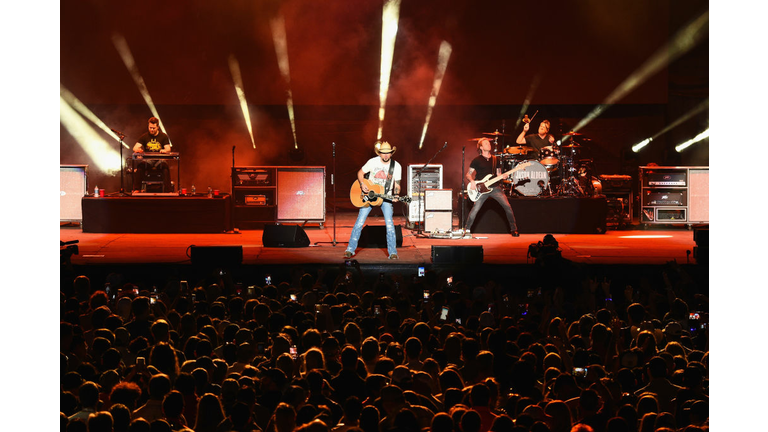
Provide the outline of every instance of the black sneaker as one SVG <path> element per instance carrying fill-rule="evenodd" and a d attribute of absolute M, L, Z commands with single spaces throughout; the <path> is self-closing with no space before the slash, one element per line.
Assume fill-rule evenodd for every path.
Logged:
<path fill-rule="evenodd" d="M 519 237 L 519 233 L 516 229 L 515 231 L 512 231 L 511 234 L 513 237 Z"/>
<path fill-rule="evenodd" d="M 399 259 L 399 258 L 398 254 L 392 254 L 387 258 L 391 260 L 395 260 Z"/>
<path fill-rule="evenodd" d="M 344 256 L 345 259 L 348 259 L 353 257 L 353 253 L 348 251 L 345 251 Z"/>

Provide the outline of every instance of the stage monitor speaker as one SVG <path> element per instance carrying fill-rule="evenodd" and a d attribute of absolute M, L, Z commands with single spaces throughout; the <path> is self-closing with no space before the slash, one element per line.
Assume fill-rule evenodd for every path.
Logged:
<path fill-rule="evenodd" d="M 281 225 L 269 224 L 264 226 L 263 236 L 262 239 L 264 247 L 308 247 L 310 243 L 308 236 L 301 226 L 293 225 Z"/>
<path fill-rule="evenodd" d="M 387 248 L 386 231 L 386 226 L 382 225 L 373 225 L 375 226 L 365 225 L 362 231 L 359 243 L 359 247 L 366 248 Z M 402 229 L 400 225 L 395 225 L 396 243 L 397 247 L 401 247 L 403 242 Z"/>
<path fill-rule="evenodd" d="M 278 167 L 277 172 L 277 221 L 288 222 L 325 221 L 325 167 Z"/>
<path fill-rule="evenodd" d="M 433 210 L 445 210 L 452 211 L 452 189 L 426 189 L 425 192 L 424 208 L 426 211 Z"/>
<path fill-rule="evenodd" d="M 60 193 L 61 197 L 60 204 L 60 221 L 65 222 L 82 222 L 82 197 L 86 195 L 87 191 L 87 185 L 88 165 L 60 165 Z"/>
<path fill-rule="evenodd" d="M 698 264 L 708 264 L 709 250 L 709 225 L 698 225 L 693 227 L 694 234 L 693 235 L 696 245 L 693 252 L 694 258 Z"/>
<path fill-rule="evenodd" d="M 483 250 L 482 246 L 432 246 L 431 250 L 432 262 L 435 264 L 481 264 L 483 261 Z"/>
<path fill-rule="evenodd" d="M 243 259 L 243 246 L 199 246 L 191 245 L 190 250 L 191 262 L 194 267 L 202 267 L 215 268 L 219 267 L 226 268 L 241 266 Z"/>
<path fill-rule="evenodd" d="M 439 231 L 446 232 L 452 230 L 452 224 L 453 220 L 451 211 L 425 211 L 425 221 L 424 230 L 427 232 L 435 232 Z"/>

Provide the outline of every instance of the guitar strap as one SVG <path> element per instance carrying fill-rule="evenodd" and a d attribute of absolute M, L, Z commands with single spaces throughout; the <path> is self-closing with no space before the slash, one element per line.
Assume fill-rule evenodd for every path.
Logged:
<path fill-rule="evenodd" d="M 390 159 L 390 165 L 388 174 L 384 189 L 384 194 L 389 194 L 389 190 L 393 177 L 395 162 L 393 159 Z M 392 194 L 394 195 L 394 190 Z"/>

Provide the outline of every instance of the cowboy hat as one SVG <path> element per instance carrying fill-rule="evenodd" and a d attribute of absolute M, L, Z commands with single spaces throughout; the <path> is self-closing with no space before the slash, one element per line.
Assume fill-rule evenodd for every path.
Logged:
<path fill-rule="evenodd" d="M 391 146 L 387 141 L 383 141 L 385 142 L 377 142 L 375 145 L 375 151 L 377 155 L 384 153 L 394 154 L 396 151 L 396 147 Z"/>

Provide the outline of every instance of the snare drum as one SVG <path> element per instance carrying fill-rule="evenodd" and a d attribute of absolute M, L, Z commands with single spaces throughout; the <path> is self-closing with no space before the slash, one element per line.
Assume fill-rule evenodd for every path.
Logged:
<path fill-rule="evenodd" d="M 536 160 L 530 160 L 522 163 L 518 165 L 510 176 L 512 189 L 524 196 L 537 196 L 542 194 L 549 189 L 549 174 L 546 167 Z"/>
<path fill-rule="evenodd" d="M 540 153 L 539 162 L 544 166 L 550 171 L 557 169 L 559 161 L 559 151 L 558 147 L 554 146 L 549 146 L 541 148 Z"/>

